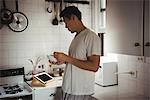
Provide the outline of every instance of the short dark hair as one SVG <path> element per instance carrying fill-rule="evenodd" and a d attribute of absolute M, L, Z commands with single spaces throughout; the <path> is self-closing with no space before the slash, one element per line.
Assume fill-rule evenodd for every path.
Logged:
<path fill-rule="evenodd" d="M 77 16 L 78 19 L 81 20 L 81 13 L 79 9 L 77 7 L 73 6 L 67 6 L 69 7 L 65 7 L 65 9 L 60 13 L 60 17 L 66 17 L 70 19 L 71 17 L 71 15 L 73 15 Z"/>

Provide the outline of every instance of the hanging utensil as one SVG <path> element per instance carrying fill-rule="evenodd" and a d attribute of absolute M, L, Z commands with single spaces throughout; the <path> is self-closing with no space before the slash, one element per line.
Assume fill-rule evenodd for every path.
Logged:
<path fill-rule="evenodd" d="M 59 15 L 62 11 L 63 5 L 63 0 L 60 2 L 60 12 Z M 61 17 L 59 21 L 62 25 L 63 23 L 62 24 L 63 20 Z"/>
<path fill-rule="evenodd" d="M 54 25 L 58 25 L 57 12 L 57 7 L 55 1 L 54 3 L 54 17 L 55 17 L 52 21 L 53 26 Z"/>
<path fill-rule="evenodd" d="M 12 12 L 8 9 L 6 7 L 5 0 L 1 1 L 3 2 L 3 9 L 0 10 L 0 20 L 1 24 L 8 24 L 12 22 L 13 17 Z"/>
<path fill-rule="evenodd" d="M 49 1 L 49 5 L 47 9 L 46 9 L 48 13 L 52 13 L 52 7 L 50 6 L 52 6 L 50 2 Z"/>
<path fill-rule="evenodd" d="M 18 7 L 18 0 L 14 1 L 16 2 L 16 12 L 13 13 L 13 19 L 12 23 L 11 23 L 8 25 L 11 30 L 15 32 L 21 32 L 25 30 L 27 28 L 28 24 L 28 20 L 25 14 L 21 12 L 19 12 Z"/>

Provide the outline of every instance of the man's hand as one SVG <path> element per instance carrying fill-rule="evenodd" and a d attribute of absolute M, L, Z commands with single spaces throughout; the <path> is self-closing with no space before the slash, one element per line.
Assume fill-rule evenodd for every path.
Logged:
<path fill-rule="evenodd" d="M 57 60 L 57 63 L 58 65 L 66 63 L 67 61 L 68 56 L 65 54 L 61 52 L 54 52 L 54 56 Z"/>

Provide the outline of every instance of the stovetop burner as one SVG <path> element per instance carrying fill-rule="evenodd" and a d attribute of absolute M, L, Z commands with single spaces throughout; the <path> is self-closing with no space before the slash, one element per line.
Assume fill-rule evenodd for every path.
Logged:
<path fill-rule="evenodd" d="M 5 89 L 12 90 L 18 89 L 20 87 L 18 85 L 15 85 L 11 86 L 6 86 L 2 87 Z"/>
<path fill-rule="evenodd" d="M 16 68 L 12 67 L 8 67 L 10 68 L 3 66 L 5 67 L 1 66 L 3 67 L 0 67 L 0 80 L 3 82 L 0 82 L 0 100 L 1 100 L 1 98 L 17 97 L 28 95 L 31 95 L 32 94 L 32 90 L 30 86 L 24 81 L 24 67 L 19 68 L 19 67 Z"/>
<path fill-rule="evenodd" d="M 19 85 L 13 85 L 11 86 L 4 86 L 3 88 L 6 94 L 15 94 L 23 91 Z"/>

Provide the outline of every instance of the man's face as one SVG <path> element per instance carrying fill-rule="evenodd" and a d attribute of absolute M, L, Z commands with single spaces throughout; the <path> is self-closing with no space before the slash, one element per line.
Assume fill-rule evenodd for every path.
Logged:
<path fill-rule="evenodd" d="M 68 17 L 63 17 L 65 25 L 66 28 L 72 33 L 76 32 L 75 31 L 74 25 L 74 21 L 72 17 L 70 18 L 72 19 L 66 18 Z"/>

